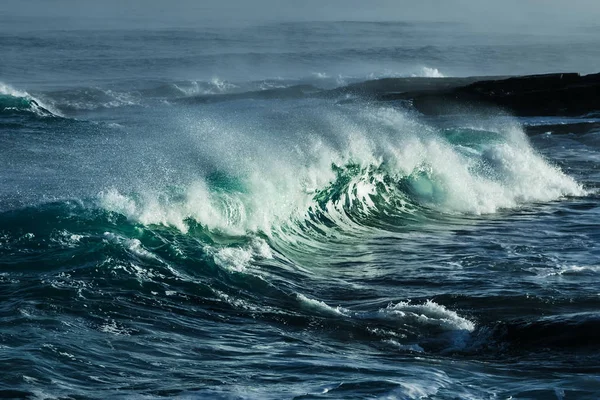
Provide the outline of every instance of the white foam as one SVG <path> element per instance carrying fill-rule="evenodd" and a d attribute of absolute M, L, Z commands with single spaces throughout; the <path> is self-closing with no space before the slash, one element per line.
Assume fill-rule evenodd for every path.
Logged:
<path fill-rule="evenodd" d="M 108 319 L 105 323 L 99 326 L 98 330 L 102 332 L 111 334 L 116 335 L 126 336 L 130 336 L 132 331 L 127 328 L 122 326 L 112 319 Z"/>
<path fill-rule="evenodd" d="M 420 353 L 424 352 L 424 350 L 420 345 L 416 344 L 403 344 L 393 339 L 384 339 L 383 342 L 391 345 L 398 349 L 403 351 L 420 352 Z"/>
<path fill-rule="evenodd" d="M 394 193 L 399 190 L 395 182 L 410 177 L 411 196 L 417 201 L 443 212 L 481 214 L 519 206 L 524 203 L 555 200 L 565 196 L 578 196 L 587 193 L 577 182 L 549 163 L 532 148 L 522 130 L 515 124 L 502 123 L 496 127 L 497 138 L 472 147 L 464 143 L 452 144 L 435 128 L 400 110 L 383 107 L 361 108 L 326 109 L 324 113 L 317 111 L 302 118 L 317 118 L 324 133 L 305 132 L 301 126 L 288 138 L 280 138 L 277 131 L 271 139 L 262 124 L 251 119 L 237 122 L 221 117 L 185 120 L 192 139 L 200 141 L 198 158 L 217 157 L 221 168 L 240 182 L 237 189 L 216 187 L 205 178 L 202 171 L 189 183 L 182 196 L 169 197 L 163 188 L 151 188 L 134 196 L 110 189 L 100 194 L 101 205 L 108 210 L 115 211 L 144 224 L 159 224 L 176 227 L 185 233 L 188 229 L 187 219 L 193 219 L 209 230 L 244 236 L 249 232 L 262 232 L 270 236 L 291 221 L 303 221 L 309 212 L 318 210 L 345 229 L 361 229 L 358 223 L 347 215 L 347 207 L 353 207 L 366 215 L 376 206 L 372 199 L 374 195 L 382 195 L 383 199 L 393 200 L 398 212 L 410 212 L 410 208 L 403 208 Z M 320 207 L 314 200 L 315 194 L 327 189 L 337 179 L 332 164 L 344 169 L 346 165 L 356 165 L 360 171 L 351 178 L 344 193 Z M 241 254 L 222 255 L 230 261 Z M 323 226 L 322 230 L 331 233 L 330 227 Z M 255 139 L 257 134 L 265 135 L 259 140 Z"/>
<path fill-rule="evenodd" d="M 113 108 L 125 106 L 131 106 L 140 104 L 140 100 L 131 93 L 114 91 L 112 90 L 103 90 L 104 94 L 112 99 L 99 105 L 100 107 L 107 108 Z"/>
<path fill-rule="evenodd" d="M 63 116 L 57 110 L 42 101 L 38 98 L 31 96 L 28 92 L 15 89 L 11 86 L 4 83 L 0 82 L 0 95 L 5 95 L 18 98 L 22 98 L 36 102 L 31 104 L 31 110 L 41 116 L 48 116 L 48 113 L 43 110 L 43 109 L 47 110 L 54 115 L 59 116 Z"/>
<path fill-rule="evenodd" d="M 449 331 L 456 330 L 462 330 L 472 332 L 475 328 L 475 324 L 471 321 L 458 315 L 455 311 L 449 310 L 445 307 L 428 299 L 424 304 L 413 304 L 409 302 L 400 302 L 396 304 L 391 304 L 387 307 L 378 311 L 383 318 L 401 320 L 404 322 L 411 322 L 420 325 L 432 325 Z"/>
<path fill-rule="evenodd" d="M 139 239 L 131 239 L 120 236 L 109 232 L 105 232 L 104 235 L 105 240 L 123 245 L 125 247 L 132 253 L 138 257 L 144 259 L 162 262 L 159 257 L 144 248 L 142 244 Z"/>
<path fill-rule="evenodd" d="M 254 258 L 259 259 L 272 259 L 273 257 L 272 249 L 264 239 L 258 238 L 253 238 L 251 245 L 252 250 Z"/>
<path fill-rule="evenodd" d="M 0 94 L 20 98 L 32 98 L 27 92 L 18 90 L 7 84 L 0 82 Z"/>
<path fill-rule="evenodd" d="M 202 93 L 199 85 L 197 81 L 193 81 L 191 82 L 187 82 L 187 84 L 173 84 L 173 86 L 184 94 L 188 96 L 196 95 L 197 94 Z"/>
<path fill-rule="evenodd" d="M 84 237 L 83 235 L 75 234 L 70 232 L 66 230 L 62 230 L 55 232 L 51 235 L 50 240 L 64 247 L 69 248 L 74 248 L 78 246 Z"/>
<path fill-rule="evenodd" d="M 313 72 L 312 74 L 315 78 L 322 79 L 328 79 L 330 77 L 327 73 L 323 72 Z"/>
<path fill-rule="evenodd" d="M 538 269 L 541 275 L 545 277 L 556 276 L 571 276 L 596 274 L 600 274 L 600 265 L 560 265 L 557 269 L 549 271 L 546 269 Z"/>
<path fill-rule="evenodd" d="M 230 82 L 225 81 L 217 77 L 213 77 L 210 82 L 211 85 L 215 88 L 218 93 L 223 93 L 231 90 L 232 89 L 236 88 L 236 85 Z"/>
<path fill-rule="evenodd" d="M 263 306 L 256 306 L 250 303 L 238 298 L 236 298 L 220 291 L 212 289 L 218 297 L 225 302 L 230 305 L 238 309 L 247 310 L 249 311 L 274 312 L 274 310 L 267 306 L 261 305 Z"/>
<path fill-rule="evenodd" d="M 447 374 L 441 371 L 423 371 L 422 376 L 426 377 L 428 383 L 424 383 L 422 379 L 408 378 L 399 383 L 399 388 L 394 390 L 389 397 L 397 399 L 423 399 L 430 398 L 438 393 L 440 389 L 450 385 L 452 381 Z"/>
<path fill-rule="evenodd" d="M 135 92 L 127 92 L 96 87 L 94 88 L 86 89 L 83 93 L 77 92 L 70 97 L 56 101 L 57 104 L 77 110 L 86 110 L 107 109 L 130 106 L 138 106 L 142 104 L 139 94 Z M 119 127 L 119 124 L 111 123 L 110 125 Z"/>
<path fill-rule="evenodd" d="M 147 194 L 137 201 L 133 198 L 122 194 L 117 190 L 113 188 L 106 191 L 99 193 L 100 204 L 104 209 L 122 214 L 128 218 L 139 222 L 146 225 L 153 224 L 160 224 L 168 226 L 173 226 L 187 233 L 188 227 L 184 221 L 186 217 L 186 210 L 179 207 L 169 207 L 169 204 L 161 204 L 156 197 Z"/>
<path fill-rule="evenodd" d="M 272 252 L 266 241 L 260 238 L 253 238 L 248 245 L 241 247 L 227 247 L 219 248 L 211 246 L 205 246 L 205 250 L 207 254 L 212 255 L 214 262 L 220 267 L 232 272 L 245 273 L 253 261 L 272 258 Z"/>
<path fill-rule="evenodd" d="M 432 78 L 442 78 L 446 76 L 440 72 L 437 68 L 423 67 L 422 67 L 419 73 L 413 76 L 425 77 Z"/>
<path fill-rule="evenodd" d="M 422 67 L 402 70 L 401 71 L 395 70 L 385 69 L 381 71 L 369 73 L 367 76 L 367 79 L 371 79 L 394 78 L 413 77 L 434 78 L 440 78 L 447 77 L 436 68 L 424 66 L 420 66 Z"/>
<path fill-rule="evenodd" d="M 224 268 L 234 272 L 245 272 L 247 267 L 252 259 L 252 252 L 248 249 L 232 247 L 228 247 L 217 250 L 214 254 L 213 258 L 216 264 Z"/>
<path fill-rule="evenodd" d="M 236 84 L 224 80 L 216 76 L 208 81 L 194 81 L 177 84 L 173 84 L 173 86 L 187 96 L 200 95 L 207 95 L 227 93 L 239 88 Z"/>
<path fill-rule="evenodd" d="M 477 214 L 492 213 L 504 208 L 512 208 L 527 202 L 554 200 L 567 195 L 585 195 L 585 190 L 571 178 L 544 160 L 530 145 L 521 129 L 515 125 L 501 126 L 497 142 L 490 142 L 468 153 L 460 151 L 459 146 L 451 144 L 443 140 L 430 128 L 422 126 L 421 135 L 406 135 L 397 143 L 388 143 L 386 151 L 389 155 L 386 161 L 393 165 L 392 170 L 401 172 L 407 176 L 417 174 L 422 177 L 422 183 L 429 185 L 415 187 L 416 193 L 422 195 L 422 200 L 442 208 L 442 210 Z M 414 122 L 406 119 L 406 116 L 389 109 L 380 109 L 372 118 L 378 118 L 387 125 L 412 130 L 418 129 Z"/>
<path fill-rule="evenodd" d="M 340 306 L 334 307 L 328 305 L 324 302 L 319 300 L 309 298 L 302 294 L 297 293 L 297 298 L 300 302 L 303 307 L 312 310 L 319 312 L 319 313 L 329 315 L 344 316 L 348 315 L 350 311 Z"/>
<path fill-rule="evenodd" d="M 59 289 L 73 289 L 77 291 L 77 293 L 80 298 L 85 298 L 84 294 L 84 290 L 89 290 L 93 288 L 94 284 L 90 281 L 74 279 L 69 273 L 61 272 L 52 279 L 41 281 L 44 283 L 49 284 L 53 287 Z"/>

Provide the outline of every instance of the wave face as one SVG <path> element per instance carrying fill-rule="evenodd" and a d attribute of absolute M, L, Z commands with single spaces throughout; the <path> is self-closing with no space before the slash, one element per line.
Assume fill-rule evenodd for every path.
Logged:
<path fill-rule="evenodd" d="M 291 114 L 287 105 L 276 111 L 252 108 L 237 121 L 216 119 L 211 114 L 198 120 L 185 120 L 183 131 L 191 142 L 202 143 L 199 153 L 189 155 L 210 162 L 204 170 L 190 172 L 189 181 L 172 192 L 167 188 L 158 188 L 155 193 L 124 193 L 114 188 L 100 193 L 100 206 L 144 224 L 161 224 L 176 227 L 185 232 L 190 219 L 208 229 L 239 236 L 247 232 L 259 232 L 269 235 L 285 226 L 298 225 L 301 229 L 309 220 L 318 229 L 333 227 L 340 230 L 385 225 L 387 220 L 399 221 L 414 214 L 488 214 L 534 202 L 544 202 L 586 194 L 582 187 L 556 167 L 551 165 L 532 148 L 522 130 L 515 123 L 479 128 L 436 128 L 403 111 L 384 107 L 330 107 L 309 103 L 311 108 Z M 279 118 L 273 127 L 262 125 L 267 118 Z"/>
<path fill-rule="evenodd" d="M 8 85 L 0 82 L 0 114 L 8 116 L 12 114 L 19 114 L 23 113 L 28 114 L 32 114 L 39 117 L 46 117 L 60 115 L 56 112 L 53 112 L 44 104 L 40 100 L 33 97 L 27 92 L 17 90 Z"/>
<path fill-rule="evenodd" d="M 12 56 L 3 60 L 0 99 L 0 360 L 0 398 L 35 398 L 396 398 L 401 399 L 596 398 L 598 393 L 600 318 L 599 276 L 600 142 L 598 116 L 514 118 L 499 110 L 457 108 L 457 113 L 434 117 L 421 114 L 407 101 L 380 100 L 368 94 L 389 85 L 420 90 L 454 81 L 443 76 L 511 72 L 506 65 L 539 71 L 540 61 L 578 58 L 557 56 L 568 44 L 541 45 L 539 39 L 519 36 L 517 44 L 496 45 L 506 38 L 456 33 L 445 24 L 319 22 L 183 29 L 35 30 L 11 20 L 12 32 L 0 22 L 0 43 Z M 587 46 L 583 62 L 594 58 L 593 46 Z"/>

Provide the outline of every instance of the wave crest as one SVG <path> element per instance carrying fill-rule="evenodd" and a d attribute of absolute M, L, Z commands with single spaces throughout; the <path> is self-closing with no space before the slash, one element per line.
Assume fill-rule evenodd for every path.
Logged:
<path fill-rule="evenodd" d="M 165 224 L 187 231 L 190 219 L 209 229 L 239 236 L 251 231 L 271 234 L 275 231 L 315 229 L 319 231 L 358 229 L 367 226 L 384 226 L 423 211 L 446 214 L 487 214 L 533 202 L 546 202 L 569 196 L 585 195 L 585 191 L 576 181 L 548 162 L 533 149 L 519 125 L 507 123 L 475 128 L 469 127 L 446 129 L 431 126 L 400 110 L 388 108 L 350 109 L 314 116 L 323 132 L 317 135 L 291 129 L 286 136 L 264 136 L 259 140 L 253 136 L 262 126 L 252 126 L 253 121 L 245 121 L 244 127 L 226 125 L 207 119 L 195 124 L 204 145 L 202 157 L 217 160 L 219 172 L 202 171 L 172 193 L 164 188 L 134 194 L 110 190 L 100 194 L 102 206 L 145 224 Z"/>
<path fill-rule="evenodd" d="M 33 114 L 40 117 L 61 116 L 58 112 L 54 110 L 49 106 L 45 104 L 39 99 L 32 96 L 27 92 L 18 90 L 4 83 L 0 82 L 0 114 L 13 114 L 26 113 Z"/>

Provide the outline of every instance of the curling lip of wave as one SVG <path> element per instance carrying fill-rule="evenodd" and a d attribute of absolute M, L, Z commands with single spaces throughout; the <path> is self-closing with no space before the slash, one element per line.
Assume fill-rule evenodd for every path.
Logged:
<path fill-rule="evenodd" d="M 177 197 L 138 196 L 111 188 L 100 195 L 100 206 L 146 224 L 160 224 L 174 226 L 183 231 L 188 231 L 188 220 L 192 219 L 207 229 L 242 235 L 249 231 L 269 234 L 282 228 L 330 230 L 333 226 L 343 230 L 379 224 L 378 218 L 403 218 L 424 208 L 439 213 L 464 214 L 486 214 L 517 207 L 525 203 L 551 201 L 566 196 L 586 195 L 586 191 L 570 177 L 544 160 L 531 146 L 520 128 L 510 127 L 498 132 L 487 132 L 467 129 L 450 135 L 413 120 L 401 111 L 387 108 L 369 108 L 357 112 L 357 121 L 350 123 L 347 114 L 335 119 L 335 127 L 348 147 L 335 150 L 322 145 L 307 147 L 299 158 L 285 157 L 283 163 L 278 152 L 268 148 L 256 149 L 262 164 L 241 159 L 245 172 L 237 177 L 240 187 L 216 187 L 200 177 Z M 229 131 L 236 139 L 245 142 L 240 131 Z M 379 129 L 380 135 L 366 135 L 371 129 Z"/>
<path fill-rule="evenodd" d="M 17 90 L 10 86 L 0 82 L 0 112 L 4 113 L 19 112 L 26 112 L 34 114 L 41 117 L 62 116 L 60 113 L 40 100 L 23 91 Z"/>

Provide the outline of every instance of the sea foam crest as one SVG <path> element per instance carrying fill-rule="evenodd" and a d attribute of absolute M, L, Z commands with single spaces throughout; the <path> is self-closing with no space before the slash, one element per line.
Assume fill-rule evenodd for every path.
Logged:
<path fill-rule="evenodd" d="M 440 72 L 437 68 L 426 67 L 422 67 L 419 72 L 420 73 L 413 74 L 413 76 L 418 77 L 439 78 L 443 78 L 446 76 Z"/>
<path fill-rule="evenodd" d="M 43 102 L 39 99 L 32 96 L 27 92 L 16 89 L 13 87 L 4 83 L 0 82 L 0 106 L 2 106 L 2 97 L 6 97 L 14 99 L 3 109 L 15 109 L 13 110 L 25 109 L 43 117 L 52 116 L 62 116 L 59 112 Z M 20 101 L 20 104 L 16 104 Z"/>
<path fill-rule="evenodd" d="M 231 272 L 245 273 L 253 261 L 269 259 L 274 258 L 270 247 L 264 239 L 255 236 L 250 243 L 244 246 L 234 247 L 225 247 L 205 246 L 204 250 L 208 254 L 212 256 L 216 265 Z"/>
<path fill-rule="evenodd" d="M 223 118 L 198 120 L 188 128 L 196 131 L 194 139 L 201 141 L 199 158 L 215 159 L 233 184 L 215 183 L 202 171 L 191 177 L 186 189 L 175 196 L 170 196 L 167 188 L 152 188 L 133 195 L 111 188 L 100 195 L 102 206 L 145 224 L 162 224 L 176 227 L 186 233 L 190 218 L 207 229 L 237 235 L 260 231 L 268 235 L 284 226 L 310 220 L 315 223 L 313 216 L 321 216 L 343 229 L 358 229 L 364 220 L 379 211 L 387 215 L 401 215 L 423 206 L 444 213 L 485 214 L 516 207 L 526 203 L 551 201 L 566 196 L 583 196 L 586 192 L 576 181 L 548 162 L 532 148 L 521 128 L 515 123 L 504 123 L 478 131 L 471 129 L 449 138 L 444 132 L 400 110 L 382 107 L 351 108 L 346 109 L 326 109 L 324 114 L 305 115 L 299 125 L 311 117 L 320 124 L 320 133 L 303 131 L 302 125 L 284 135 L 279 132 L 264 132 L 264 125 L 251 119 L 235 125 Z M 329 225 L 320 227 L 322 231 L 330 229 Z"/>
<path fill-rule="evenodd" d="M 428 299 L 424 304 L 415 304 L 408 302 L 400 302 L 396 304 L 391 304 L 387 307 L 378 311 L 385 318 L 400 319 L 405 322 L 411 322 L 423 325 L 432 325 L 445 330 L 461 330 L 471 332 L 475 329 L 475 324 L 471 321 L 458 315 L 455 311 L 449 310 L 444 306 Z"/>
<path fill-rule="evenodd" d="M 297 294 L 297 298 L 302 306 L 308 310 L 315 311 L 321 314 L 337 316 L 348 316 L 350 313 L 350 311 L 340 306 L 334 307 L 330 306 L 322 301 L 310 298 L 302 294 Z"/>
<path fill-rule="evenodd" d="M 230 92 L 238 88 L 236 84 L 224 80 L 214 76 L 210 81 L 194 81 L 175 84 L 172 86 L 187 96 L 200 95 L 222 94 Z"/>
<path fill-rule="evenodd" d="M 367 330 L 374 335 L 381 337 L 383 342 L 404 351 L 424 352 L 424 348 L 418 343 L 411 342 L 415 340 L 427 342 L 431 339 L 442 339 L 446 351 L 465 348 L 468 344 L 470 339 L 470 333 L 474 331 L 476 326 L 474 322 L 445 307 L 431 300 L 420 303 L 405 302 L 391 303 L 386 307 L 375 312 L 365 311 L 356 312 L 340 306 L 333 307 L 322 301 L 299 294 L 295 294 L 301 305 L 305 310 L 328 317 L 337 317 L 350 318 L 375 327 L 368 326 Z M 406 332 L 413 336 L 412 340 L 407 338 Z M 403 343 L 408 339 L 409 343 Z"/>
<path fill-rule="evenodd" d="M 446 77 L 438 68 L 423 66 L 422 67 L 410 69 L 408 70 L 398 71 L 386 69 L 382 71 L 369 73 L 366 77 L 368 79 L 397 78 L 411 77 L 426 78 L 442 78 Z"/>

